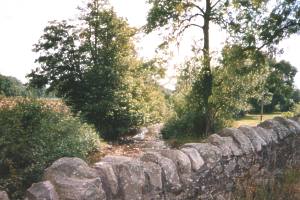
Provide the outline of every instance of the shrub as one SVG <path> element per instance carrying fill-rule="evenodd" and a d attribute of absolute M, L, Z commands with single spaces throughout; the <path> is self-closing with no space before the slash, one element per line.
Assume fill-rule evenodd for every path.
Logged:
<path fill-rule="evenodd" d="M 295 104 L 292 110 L 294 116 L 300 116 L 300 104 L 298 103 L 299 104 Z"/>
<path fill-rule="evenodd" d="M 294 113 L 290 111 L 286 112 L 284 112 L 282 113 L 283 117 L 288 118 L 294 117 Z"/>
<path fill-rule="evenodd" d="M 26 88 L 25 87 L 21 82 L 21 81 L 15 78 L 16 77 L 4 76 L 0 74 L 0 95 L 9 96 L 25 96 L 26 92 Z"/>
<path fill-rule="evenodd" d="M 15 106 L 5 106 L 0 108 L 0 190 L 6 190 L 12 199 L 20 199 L 25 191 L 32 183 L 40 180 L 44 169 L 50 165 L 55 160 L 64 156 L 86 158 L 87 154 L 97 148 L 99 139 L 93 128 L 86 124 L 82 124 L 79 119 L 65 113 L 59 113 L 54 111 L 40 102 L 34 100 L 20 99 Z"/>

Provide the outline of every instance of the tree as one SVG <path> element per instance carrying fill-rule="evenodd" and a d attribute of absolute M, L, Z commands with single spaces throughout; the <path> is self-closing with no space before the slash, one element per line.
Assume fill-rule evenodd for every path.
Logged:
<path fill-rule="evenodd" d="M 260 50 L 278 43 L 281 39 L 299 30 L 299 5 L 296 0 L 283 1 L 277 1 L 269 13 L 266 11 L 271 1 L 251 0 L 252 1 L 236 0 L 232 1 L 228 0 L 207 0 L 203 1 L 197 0 L 149 0 L 151 7 L 148 16 L 146 28 L 146 32 L 150 32 L 156 29 L 163 27 L 169 30 L 169 38 L 177 38 L 183 35 L 185 31 L 194 28 L 200 28 L 203 35 L 203 44 L 201 49 L 203 53 L 202 66 L 198 73 L 198 80 L 195 84 L 194 92 L 200 92 L 198 96 L 203 103 L 203 109 L 206 116 L 206 125 L 205 132 L 208 133 L 212 129 L 211 124 L 212 106 L 210 100 L 213 93 L 213 74 L 211 65 L 210 46 L 209 47 L 210 37 L 209 30 L 211 23 L 217 24 L 228 31 L 233 36 L 233 41 L 237 42 L 247 50 Z"/>
<path fill-rule="evenodd" d="M 300 90 L 299 89 L 295 89 L 294 93 L 293 94 L 293 99 L 295 103 L 299 104 L 300 102 Z"/>
<path fill-rule="evenodd" d="M 6 76 L 4 76 L 0 74 L 0 95 L 9 96 L 24 96 L 26 93 L 26 89 L 24 85 L 19 80 L 14 77 Z"/>
<path fill-rule="evenodd" d="M 222 53 L 222 57 L 220 61 L 220 65 L 212 69 L 213 81 L 213 89 L 210 98 L 211 112 L 210 119 L 212 131 L 217 131 L 225 126 L 229 125 L 232 119 L 240 115 L 241 112 L 249 110 L 248 99 L 251 97 L 256 97 L 260 96 L 262 90 L 261 86 L 265 81 L 268 70 L 268 63 L 264 62 L 264 55 L 260 52 L 251 50 L 243 51 L 243 47 L 237 45 L 229 46 L 223 48 Z M 204 131 L 206 126 L 205 113 L 201 93 L 202 88 L 204 84 L 199 81 L 202 81 L 194 72 L 198 70 L 201 60 L 195 54 L 184 66 L 178 79 L 178 84 L 173 98 L 173 102 L 175 110 L 175 115 L 166 125 L 163 134 L 166 138 L 173 137 L 179 137 L 183 135 L 206 136 Z M 195 92 L 195 89 L 200 90 Z"/>
<path fill-rule="evenodd" d="M 39 41 L 35 46 L 34 51 L 40 54 L 36 61 L 41 66 L 27 76 L 30 78 L 31 85 L 40 86 L 49 85 L 48 91 L 55 91 L 59 97 L 63 97 L 75 112 L 80 112 L 82 117 L 89 122 L 93 123 L 96 127 L 106 139 L 115 139 L 130 128 L 154 121 L 159 119 L 145 119 L 145 103 L 140 96 L 144 94 L 142 90 L 151 88 L 147 86 L 139 87 L 145 81 L 151 81 L 153 91 L 155 87 L 154 81 L 157 70 L 155 64 L 148 65 L 139 60 L 136 55 L 133 42 L 133 37 L 136 31 L 135 29 L 130 27 L 124 19 L 118 18 L 116 14 L 105 1 L 93 0 L 88 3 L 86 8 L 81 9 L 82 13 L 76 24 L 67 21 L 57 22 L 55 21 L 45 28 L 44 33 Z M 157 95 L 149 99 L 157 98 Z"/>
<path fill-rule="evenodd" d="M 278 104 L 280 111 L 287 111 L 292 108 L 294 102 L 293 97 L 295 89 L 294 88 L 294 78 L 297 72 L 296 68 L 292 66 L 289 62 L 283 61 L 277 62 L 273 60 L 270 60 L 270 73 L 266 78 L 265 89 L 265 93 L 271 94 L 271 101 L 264 106 L 264 110 L 267 112 L 274 112 Z M 256 112 L 259 110 L 259 99 L 255 98 L 250 100 L 250 101 Z"/>

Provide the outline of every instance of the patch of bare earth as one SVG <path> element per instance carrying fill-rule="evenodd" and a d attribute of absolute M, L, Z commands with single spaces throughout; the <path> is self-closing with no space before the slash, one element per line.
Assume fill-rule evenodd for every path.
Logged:
<path fill-rule="evenodd" d="M 123 138 L 119 141 L 114 143 L 103 143 L 101 146 L 100 151 L 91 153 L 88 159 L 90 163 L 94 163 L 99 161 L 102 158 L 107 155 L 114 155 L 123 156 L 134 157 L 138 157 L 147 149 L 160 149 L 169 148 L 161 138 L 160 131 L 162 127 L 162 124 L 157 124 L 147 128 L 148 131 L 145 134 L 143 139 L 134 139 L 134 137 L 129 137 Z"/>

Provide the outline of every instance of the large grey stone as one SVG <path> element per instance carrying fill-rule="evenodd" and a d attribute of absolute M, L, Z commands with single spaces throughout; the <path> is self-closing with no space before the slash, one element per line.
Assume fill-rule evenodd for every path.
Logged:
<path fill-rule="evenodd" d="M 237 143 L 235 143 L 232 137 L 222 137 L 217 134 L 212 134 L 212 135 L 208 137 L 208 141 L 212 144 L 220 148 L 223 154 L 223 156 L 228 156 L 226 157 L 234 156 L 238 156 L 243 154 L 242 150 L 239 148 Z"/>
<path fill-rule="evenodd" d="M 146 152 L 141 158 L 142 161 L 149 162 L 153 162 L 159 165 L 162 169 L 163 174 L 165 181 L 167 189 L 174 192 L 179 192 L 181 189 L 181 185 L 179 177 L 177 171 L 176 166 L 172 160 L 161 155 L 160 153 L 151 151 L 150 152 Z"/>
<path fill-rule="evenodd" d="M 190 184 L 188 183 L 191 182 L 191 163 L 189 157 L 185 154 L 179 150 L 175 150 L 173 149 L 171 150 L 160 150 L 161 155 L 170 159 L 174 162 L 177 168 L 178 174 L 182 182 L 186 184 Z"/>
<path fill-rule="evenodd" d="M 262 127 L 266 129 L 272 129 L 277 135 L 280 140 L 282 140 L 286 137 L 291 134 L 290 130 L 278 121 L 272 119 L 268 119 L 270 120 L 267 120 L 259 124 L 258 126 Z"/>
<path fill-rule="evenodd" d="M 112 165 L 119 164 L 126 162 L 132 161 L 133 159 L 134 158 L 123 156 L 106 156 L 100 160 L 103 162 L 104 162 L 112 164 Z"/>
<path fill-rule="evenodd" d="M 122 163 L 117 166 L 118 170 L 118 176 L 121 195 L 122 199 L 127 200 L 143 199 L 143 191 L 145 184 L 145 178 L 143 166 L 141 162 L 137 160 L 133 160 L 131 161 Z"/>
<path fill-rule="evenodd" d="M 99 199 L 103 200 L 107 198 L 105 192 L 102 187 L 102 183 L 100 178 L 87 179 L 83 178 L 77 179 L 64 177 L 66 178 L 56 178 L 56 180 L 55 181 L 51 180 L 55 185 L 56 190 L 59 195 L 60 199 L 75 200 L 81 199 L 84 200 L 95 199 Z"/>
<path fill-rule="evenodd" d="M 114 172 L 112 165 L 109 163 L 103 162 L 99 162 L 95 164 L 94 167 L 101 178 L 101 179 L 103 183 L 103 187 L 108 195 L 111 196 L 108 198 L 111 198 L 116 195 L 117 195 L 118 191 L 118 181 L 117 177 Z"/>
<path fill-rule="evenodd" d="M 27 188 L 25 200 L 57 200 L 59 199 L 58 195 L 55 190 L 54 186 L 52 185 L 50 181 L 43 181 L 45 182 L 33 183 L 32 185 L 28 190 Z"/>
<path fill-rule="evenodd" d="M 162 177 L 163 179 L 162 171 L 161 167 L 159 165 L 152 162 L 142 162 L 144 170 L 145 176 L 145 186 L 143 192 L 143 200 L 147 200 L 162 199 L 163 189 L 163 184 Z"/>
<path fill-rule="evenodd" d="M 45 170 L 45 174 L 46 178 L 50 178 L 53 176 L 57 177 L 59 176 L 63 177 L 76 178 L 93 178 L 97 177 L 97 174 L 95 170 L 91 168 L 81 159 L 73 157 L 69 158 L 70 157 L 65 157 L 57 160 L 48 168 Z"/>
<path fill-rule="evenodd" d="M 131 138 L 137 141 L 141 141 L 145 140 L 145 137 L 148 132 L 149 132 L 148 128 L 144 127 L 143 127 L 139 129 L 138 128 L 137 134 Z"/>
<path fill-rule="evenodd" d="M 283 125 L 287 128 L 289 129 L 292 134 L 296 134 L 300 133 L 300 125 L 294 121 L 292 121 L 292 120 L 281 117 L 275 117 L 274 120 L 277 121 Z"/>
<path fill-rule="evenodd" d="M 123 163 L 132 161 L 133 159 L 132 157 L 120 156 L 106 156 L 100 160 L 102 161 L 100 162 L 104 162 L 110 164 L 113 168 L 113 169 L 116 174 L 118 173 L 118 169 L 117 166 Z"/>
<path fill-rule="evenodd" d="M 232 151 L 230 147 L 226 145 L 226 143 L 223 137 L 221 137 L 217 134 L 213 134 L 209 136 L 207 140 L 213 145 L 214 145 L 221 149 L 221 151 L 223 156 L 228 157 L 232 156 Z"/>
<path fill-rule="evenodd" d="M 197 171 L 204 165 L 204 161 L 203 158 L 202 158 L 197 150 L 193 148 L 181 148 L 180 150 L 186 154 L 189 158 L 191 162 L 191 166 L 193 171 Z"/>
<path fill-rule="evenodd" d="M 232 137 L 235 142 L 239 144 L 239 148 L 246 154 L 252 154 L 250 153 L 255 152 L 254 148 L 249 138 L 242 133 L 239 129 L 233 128 L 225 128 L 218 134 L 221 136 L 228 136 Z"/>
<path fill-rule="evenodd" d="M 228 177 L 232 177 L 234 174 L 237 164 L 235 159 L 230 159 L 228 163 L 224 164 L 224 174 Z"/>
<path fill-rule="evenodd" d="M 291 120 L 295 121 L 296 122 L 300 125 L 300 113 L 299 115 L 291 118 Z"/>
<path fill-rule="evenodd" d="M 260 152 L 262 149 L 262 147 L 267 145 L 267 144 L 257 133 L 252 127 L 248 126 L 243 126 L 239 127 L 239 129 L 240 130 L 249 138 L 252 143 L 253 146 L 257 152 Z"/>
<path fill-rule="evenodd" d="M 213 167 L 222 157 L 222 153 L 220 149 L 217 147 L 211 144 L 207 143 L 188 143 L 184 145 L 183 144 L 182 148 L 193 148 L 197 150 L 200 154 L 203 159 L 204 159 L 205 165 L 209 168 Z"/>
<path fill-rule="evenodd" d="M 102 187 L 102 183 L 100 178 L 99 178 L 96 170 L 91 168 L 82 160 L 78 158 L 61 158 L 53 163 L 50 167 L 45 170 L 44 179 L 50 181 L 55 187 L 60 199 L 76 200 L 79 199 L 85 200 L 92 199 L 106 199 L 106 195 L 104 190 Z"/>
<path fill-rule="evenodd" d="M 142 164 L 144 168 L 144 172 L 146 177 L 146 181 L 148 181 L 148 183 L 146 183 L 146 187 L 148 187 L 148 190 L 153 191 L 153 190 L 156 191 L 162 190 L 162 171 L 161 167 L 153 162 L 143 162 Z"/>
<path fill-rule="evenodd" d="M 286 120 L 292 124 L 290 125 L 293 125 L 294 126 L 296 130 L 296 134 L 300 134 L 300 123 L 298 123 L 298 122 L 293 119 L 295 118 L 290 118 L 292 119 L 288 119 Z"/>
<path fill-rule="evenodd" d="M 272 130 L 274 129 L 266 129 L 259 126 L 255 127 L 252 128 L 256 131 L 256 133 L 268 144 L 266 145 L 274 143 L 277 144 L 278 142 L 278 135 Z"/>
<path fill-rule="evenodd" d="M 0 200 L 9 200 L 9 198 L 6 192 L 4 191 L 0 191 Z"/>

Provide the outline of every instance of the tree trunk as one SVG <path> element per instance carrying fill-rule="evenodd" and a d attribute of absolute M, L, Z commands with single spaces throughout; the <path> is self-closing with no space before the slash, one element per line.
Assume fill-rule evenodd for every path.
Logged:
<path fill-rule="evenodd" d="M 264 108 L 264 94 L 262 95 L 261 104 L 261 113 L 260 120 L 262 123 L 263 118 Z"/>
<path fill-rule="evenodd" d="M 211 16 L 211 4 L 210 0 L 206 0 L 206 9 L 204 15 L 203 35 L 204 35 L 203 53 L 204 57 L 203 69 L 203 76 L 205 85 L 206 87 L 204 92 L 203 90 L 204 96 L 205 117 L 206 118 L 205 129 L 205 135 L 208 135 L 212 130 L 211 114 L 211 110 L 209 102 L 209 99 L 212 94 L 212 84 L 213 80 L 210 63 L 211 59 L 210 57 L 209 36 L 210 14 Z"/>

